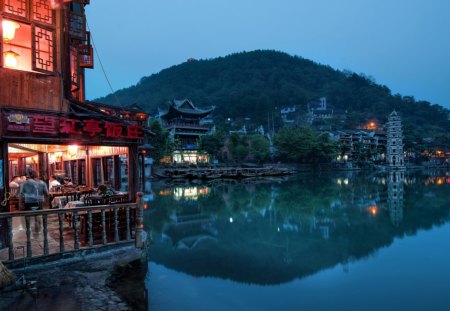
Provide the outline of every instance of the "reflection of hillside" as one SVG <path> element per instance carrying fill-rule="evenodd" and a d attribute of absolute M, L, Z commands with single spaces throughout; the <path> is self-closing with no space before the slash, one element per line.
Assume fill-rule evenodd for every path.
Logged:
<path fill-rule="evenodd" d="M 429 185 L 425 187 L 423 182 L 409 182 L 409 177 L 395 187 L 403 194 L 404 206 L 408 207 L 394 227 L 389 203 L 388 176 L 377 177 L 353 176 L 345 183 L 339 183 L 336 177 L 315 177 L 306 175 L 280 184 L 265 184 L 246 189 L 244 185 L 234 185 L 212 188 L 211 193 L 195 202 L 195 207 L 177 202 L 156 199 L 155 204 L 159 209 L 167 209 L 167 216 L 160 220 L 165 223 L 161 228 L 150 253 L 151 260 L 176 270 L 199 276 L 212 276 L 260 284 L 276 284 L 303 277 L 333 266 L 369 256 L 382 247 L 390 245 L 395 238 L 414 234 L 418 230 L 448 221 L 450 207 L 446 202 L 449 190 L 448 186 Z M 190 217 L 199 221 L 192 225 Z M 388 210 L 380 209 L 385 204 Z M 429 200 L 431 194 L 435 199 Z M 180 247 L 179 241 L 184 241 Z"/>

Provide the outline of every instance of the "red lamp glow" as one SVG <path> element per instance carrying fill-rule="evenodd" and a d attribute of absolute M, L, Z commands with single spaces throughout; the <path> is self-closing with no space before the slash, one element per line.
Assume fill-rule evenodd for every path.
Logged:
<path fill-rule="evenodd" d="M 14 68 L 18 67 L 17 66 L 17 57 L 21 55 L 18 54 L 11 50 L 10 50 L 3 53 L 4 55 L 4 63 L 5 67 Z"/>
<path fill-rule="evenodd" d="M 15 35 L 16 29 L 20 28 L 20 24 L 16 22 L 7 20 L 3 20 L 2 22 L 3 34 L 3 38 L 4 42 L 8 43 L 10 41 L 14 39 Z"/>

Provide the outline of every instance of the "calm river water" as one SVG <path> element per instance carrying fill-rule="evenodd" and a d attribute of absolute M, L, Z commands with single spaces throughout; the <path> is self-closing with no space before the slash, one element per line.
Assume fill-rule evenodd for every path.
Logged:
<path fill-rule="evenodd" d="M 450 310 L 450 174 L 443 172 L 374 174 L 370 172 L 361 173 L 305 174 L 282 179 L 206 184 L 152 184 L 153 198 L 145 212 L 145 226 L 152 229 L 153 244 L 150 249 L 146 285 L 148 292 L 148 309 L 152 311 L 203 310 L 207 311 L 236 310 L 240 311 L 289 310 Z"/>

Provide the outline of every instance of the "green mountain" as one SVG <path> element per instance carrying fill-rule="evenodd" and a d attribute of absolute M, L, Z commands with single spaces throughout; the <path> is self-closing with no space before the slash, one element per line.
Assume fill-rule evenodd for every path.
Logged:
<path fill-rule="evenodd" d="M 402 115 L 406 132 L 413 138 L 419 140 L 425 137 L 434 137 L 450 133 L 449 110 L 437 105 L 432 105 L 426 101 L 417 101 L 412 97 L 392 93 L 388 87 L 377 84 L 367 76 L 346 71 L 340 71 L 303 58 L 276 51 L 259 50 L 251 52 L 243 52 L 208 60 L 193 60 L 174 66 L 142 79 L 135 85 L 118 91 L 96 101 L 115 105 L 117 96 L 122 103 L 137 103 L 152 114 L 156 114 L 158 108 L 165 109 L 169 100 L 188 98 L 198 107 L 216 106 L 213 117 L 218 126 L 224 125 L 227 118 L 237 121 L 243 119 L 255 126 L 268 125 L 268 116 L 275 116 L 275 127 L 281 124 L 280 114 L 275 112 L 283 107 L 295 106 L 306 113 L 308 101 L 325 96 L 334 109 L 346 114 L 345 120 L 333 125 L 339 128 L 353 128 L 373 119 L 377 120 L 381 123 L 385 122 L 388 114 L 395 109 Z"/>

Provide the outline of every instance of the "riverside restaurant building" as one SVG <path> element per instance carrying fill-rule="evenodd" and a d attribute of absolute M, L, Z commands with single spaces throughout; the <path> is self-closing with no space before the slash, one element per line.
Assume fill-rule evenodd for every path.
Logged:
<path fill-rule="evenodd" d="M 57 1 L 49 0 L 2 0 L 0 6 L 0 102 L 0 213 L 22 212 L 24 207 L 13 178 L 18 176 L 20 180 L 32 174 L 38 176 L 49 186 L 50 194 L 44 207 L 52 208 L 52 199 L 62 190 L 53 191 L 48 180 L 54 176 L 62 183 L 64 179 L 78 192 L 91 191 L 106 183 L 126 197 L 122 202 L 135 202 L 136 194 L 139 189 L 139 146 L 143 144 L 145 123 L 149 115 L 143 112 L 115 109 L 85 101 L 85 68 L 93 68 L 93 56 L 89 33 L 86 28 L 85 6 L 89 4 L 88 0 Z M 0 249 L 8 244 L 5 218 L 0 220 Z"/>

